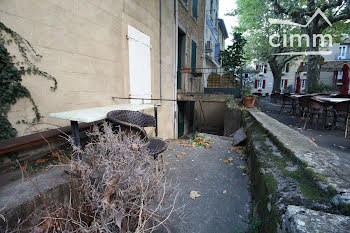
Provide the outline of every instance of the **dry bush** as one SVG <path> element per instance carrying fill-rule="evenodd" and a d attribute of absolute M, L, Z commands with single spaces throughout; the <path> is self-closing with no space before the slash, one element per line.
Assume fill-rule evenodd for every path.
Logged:
<path fill-rule="evenodd" d="M 123 131 L 113 132 L 112 128 L 107 122 L 100 127 L 95 126 L 88 134 L 90 141 L 83 149 L 75 147 L 71 138 L 70 141 L 73 148 L 74 154 L 81 153 L 84 160 L 73 159 L 70 164 L 71 186 L 70 201 L 69 205 L 52 207 L 48 208 L 44 218 L 39 218 L 40 222 L 33 223 L 31 229 L 35 232 L 150 232 L 159 226 L 164 225 L 174 211 L 174 206 L 177 195 L 173 193 L 170 199 L 170 194 L 175 186 L 167 185 L 163 172 L 155 173 L 155 161 L 148 154 L 145 141 L 141 140 L 139 136 L 127 134 Z"/>

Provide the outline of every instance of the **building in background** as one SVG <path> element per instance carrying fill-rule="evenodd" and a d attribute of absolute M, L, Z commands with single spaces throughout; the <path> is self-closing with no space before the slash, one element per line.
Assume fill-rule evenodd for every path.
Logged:
<path fill-rule="evenodd" d="M 221 50 L 219 51 L 224 51 L 225 49 L 225 40 L 229 37 L 224 20 L 219 18 L 218 21 L 219 30 L 218 37 L 219 38 L 218 41 L 220 45 L 219 49 Z"/>

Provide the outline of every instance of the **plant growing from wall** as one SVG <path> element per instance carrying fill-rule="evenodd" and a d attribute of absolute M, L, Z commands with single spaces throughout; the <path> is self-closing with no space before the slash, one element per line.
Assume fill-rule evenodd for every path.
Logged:
<path fill-rule="evenodd" d="M 35 124 L 39 122 L 42 117 L 37 106 L 28 89 L 21 84 L 23 75 L 29 74 L 39 75 L 53 81 L 53 86 L 49 88 L 54 92 L 57 88 L 57 82 L 55 78 L 49 74 L 39 69 L 28 57 L 28 51 L 34 54 L 34 58 L 38 59 L 42 56 L 38 54 L 27 40 L 0 22 L 0 140 L 16 137 L 17 131 L 11 124 L 8 119 L 8 112 L 11 106 L 17 102 L 17 99 L 26 97 L 30 100 L 33 106 L 32 108 L 35 114 L 31 124 Z M 16 55 L 11 55 L 6 47 L 14 43 L 17 47 L 19 52 L 24 61 L 16 60 Z M 16 123 L 30 123 L 24 120 L 23 120 Z"/>

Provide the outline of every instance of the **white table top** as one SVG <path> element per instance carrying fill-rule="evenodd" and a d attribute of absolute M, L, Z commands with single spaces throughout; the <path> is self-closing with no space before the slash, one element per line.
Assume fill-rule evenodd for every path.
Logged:
<path fill-rule="evenodd" d="M 313 97 L 316 99 L 327 102 L 331 102 L 336 103 L 346 101 L 350 101 L 350 98 L 336 98 L 320 97 Z"/>
<path fill-rule="evenodd" d="M 53 118 L 63 119 L 64 120 L 77 121 L 81 122 L 90 123 L 95 121 L 102 120 L 106 118 L 108 112 L 115 110 L 123 110 L 140 111 L 142 110 L 154 108 L 154 105 L 150 104 L 124 104 L 120 105 L 117 105 L 101 107 L 92 108 L 76 110 L 64 112 L 54 113 L 50 113 L 49 116 Z"/>

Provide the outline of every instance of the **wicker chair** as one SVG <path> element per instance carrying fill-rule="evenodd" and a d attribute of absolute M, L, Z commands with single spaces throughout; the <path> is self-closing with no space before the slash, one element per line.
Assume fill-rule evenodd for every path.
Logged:
<path fill-rule="evenodd" d="M 325 121 L 326 117 L 326 104 L 322 101 L 310 98 L 308 100 L 308 109 L 307 118 L 304 125 L 304 130 L 306 127 L 306 125 L 309 120 L 310 120 L 311 126 L 313 123 L 314 117 L 316 114 L 317 118 L 317 124 L 318 122 L 318 121 L 321 117 L 323 115 Z M 324 121 L 323 127 L 325 126 L 325 122 Z"/>
<path fill-rule="evenodd" d="M 301 117 L 304 118 L 307 113 L 308 115 L 309 109 L 309 99 L 311 98 L 305 97 L 300 97 L 298 100 L 298 101 L 300 112 Z"/>
<path fill-rule="evenodd" d="M 281 108 L 279 112 L 280 115 L 284 107 L 289 106 L 291 107 L 292 114 L 295 115 L 296 113 L 296 100 L 288 95 L 284 94 L 282 96 L 282 104 Z"/>
<path fill-rule="evenodd" d="M 333 129 L 336 125 L 336 123 L 339 118 L 344 118 L 345 138 L 347 137 L 348 126 L 350 115 L 350 101 L 345 101 L 337 103 L 333 106 L 333 113 L 334 111 L 333 120 Z"/>
<path fill-rule="evenodd" d="M 123 110 L 115 110 L 117 111 L 112 111 L 107 114 L 107 120 L 111 122 L 114 127 L 119 127 L 123 130 L 138 134 L 142 137 L 141 138 L 146 140 L 148 144 L 147 145 L 150 155 L 157 159 L 158 155 L 167 149 L 167 144 L 163 140 L 156 138 L 149 138 L 146 132 L 143 127 L 156 127 L 156 121 L 154 117 L 140 112 L 135 111 Z"/>

